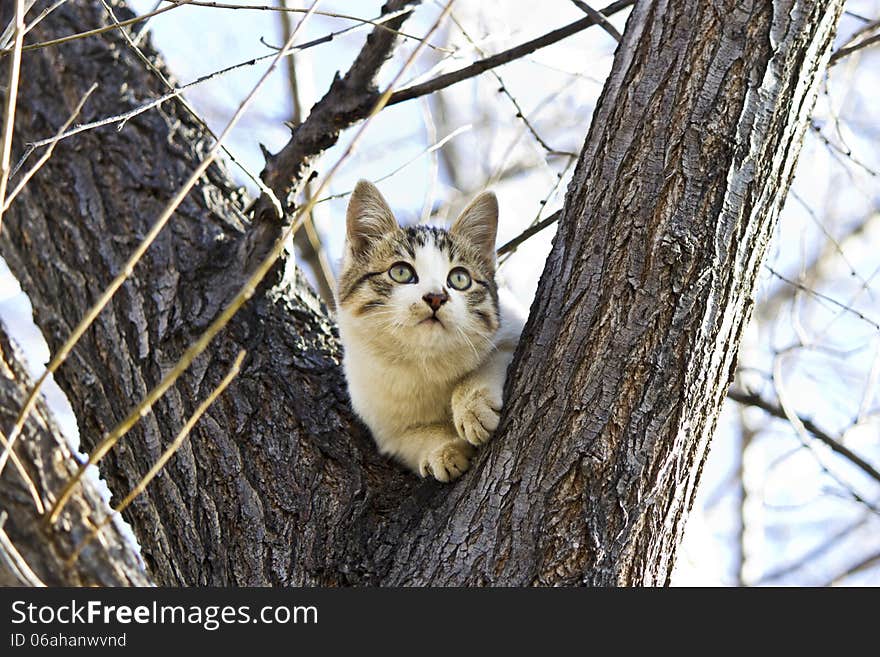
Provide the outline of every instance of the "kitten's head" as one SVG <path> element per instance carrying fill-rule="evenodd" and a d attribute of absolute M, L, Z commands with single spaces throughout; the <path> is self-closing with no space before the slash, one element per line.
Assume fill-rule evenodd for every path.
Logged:
<path fill-rule="evenodd" d="M 345 331 L 356 331 L 360 337 L 402 358 L 417 358 L 468 351 L 478 363 L 492 347 L 492 337 L 499 327 L 498 299 L 495 278 L 495 242 L 499 206 L 494 194 L 488 191 L 476 197 L 448 230 L 426 226 L 400 227 L 378 189 L 367 181 L 359 181 L 348 205 L 346 243 L 337 301 L 341 325 Z"/>

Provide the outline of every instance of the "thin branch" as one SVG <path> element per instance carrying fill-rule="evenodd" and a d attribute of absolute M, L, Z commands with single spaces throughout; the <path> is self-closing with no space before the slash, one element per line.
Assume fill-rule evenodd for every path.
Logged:
<path fill-rule="evenodd" d="M 546 218 L 531 226 L 525 230 L 519 235 L 498 248 L 496 254 L 499 256 L 515 251 L 521 244 L 531 237 L 559 220 L 563 214 L 561 208 Z"/>
<path fill-rule="evenodd" d="M 244 5 L 224 5 L 220 3 L 198 2 L 191 0 L 164 0 L 173 4 L 129 19 L 118 22 L 121 26 L 126 27 L 152 18 L 177 8 L 189 5 L 222 9 L 250 9 L 279 11 L 278 7 L 259 7 Z M 67 43 L 76 40 L 98 35 L 117 29 L 117 25 L 109 25 L 38 43 L 23 46 L 22 51 L 25 52 Z M 415 36 L 403 33 L 383 25 L 377 21 L 346 14 L 319 11 L 315 14 L 327 17 L 355 21 L 360 25 L 372 25 L 409 39 L 418 40 Z M 308 9 L 286 8 L 286 12 L 306 13 Z M 0 56 L 10 53 L 12 48 L 0 48 Z M 439 49 L 438 47 L 428 44 L 432 48 Z M 42 20 L 42 16 L 36 20 Z M 55 6 L 49 9 L 53 10 Z"/>
<path fill-rule="evenodd" d="M 22 176 L 13 190 L 7 197 L 2 207 L 2 211 L 7 211 L 12 202 L 23 189 L 29 181 L 51 157 L 58 142 L 53 141 L 35 164 Z M 69 117 L 57 132 L 56 137 L 64 133 L 79 114 L 86 101 L 98 86 L 97 82 L 93 84 L 83 96 Z"/>
<path fill-rule="evenodd" d="M 595 19 L 587 17 L 495 55 L 478 61 L 457 71 L 442 75 L 426 82 L 408 87 L 395 93 L 389 102 L 389 106 L 431 93 L 476 76 L 490 69 L 503 65 L 567 38 L 596 24 Z M 635 0 L 618 0 L 599 11 L 606 17 L 617 13 L 635 4 Z"/>
<path fill-rule="evenodd" d="M 564 155 L 575 156 L 575 154 L 553 148 L 540 136 L 532 124 L 526 116 L 522 108 L 517 100 L 510 91 L 498 72 L 493 69 L 491 73 L 499 85 L 498 91 L 504 94 L 513 105 L 516 110 L 516 118 L 521 120 L 538 143 L 549 155 Z M 462 34 L 481 57 L 485 58 L 486 54 L 468 33 L 460 22 L 453 16 L 450 18 Z"/>
<path fill-rule="evenodd" d="M 313 273 L 317 283 L 318 292 L 328 307 L 333 307 L 336 284 L 335 277 L 320 236 L 315 225 L 314 211 L 307 215 L 303 225 L 304 230 L 297 234 L 294 241 L 296 246 Z M 287 75 L 293 112 L 291 123 L 298 126 L 304 119 L 304 113 L 297 67 L 297 60 L 294 55 L 287 59 Z M 282 31 L 282 37 L 286 40 L 292 29 L 292 13 L 282 11 L 279 15 Z M 307 203 L 311 196 L 311 182 L 306 180 L 303 186 L 303 197 Z M 278 0 L 281 8 L 287 7 L 288 0 Z"/>
<path fill-rule="evenodd" d="M 603 14 L 581 0 L 572 0 L 573 4 L 574 4 L 597 22 L 613 39 L 619 43 L 621 40 L 622 36 L 617 30 Z"/>
<path fill-rule="evenodd" d="M 800 277 L 803 280 L 809 280 L 818 274 L 834 250 L 840 252 L 843 244 L 865 232 L 876 219 L 880 217 L 880 212 L 872 212 L 860 221 L 852 225 L 841 237 L 836 240 L 837 245 L 829 242 L 819 250 L 813 259 L 803 267 L 803 272 Z M 767 297 L 763 299 L 759 307 L 760 314 L 768 316 L 775 316 L 780 306 L 792 298 L 793 292 L 798 288 L 784 285 L 780 285 L 775 291 L 769 293 Z"/>
<path fill-rule="evenodd" d="M 561 210 L 551 215 L 546 220 L 541 220 L 541 215 L 546 208 L 547 204 L 559 188 L 565 176 L 577 158 L 576 156 L 571 156 L 562 170 L 557 173 L 557 178 L 554 184 L 545 196 L 540 202 L 540 208 L 535 218 L 531 223 L 521 234 L 504 245 L 499 249 L 497 255 L 501 256 L 499 263 L 499 267 L 505 263 L 515 252 L 519 245 L 544 228 L 557 221 L 561 215 Z"/>
<path fill-rule="evenodd" d="M 5 107 L 2 140 L 2 146 L 0 146 L 0 230 L 2 230 L 2 219 L 5 206 L 6 191 L 10 173 L 9 167 L 11 155 L 17 99 L 21 59 L 25 24 L 24 19 L 25 13 L 24 0 L 16 0 L 15 13 L 15 32 L 12 56 L 9 65 L 9 73 Z"/>
<path fill-rule="evenodd" d="M 874 20 L 866 21 L 866 24 L 862 26 L 852 34 L 848 38 L 845 42 L 841 44 L 841 47 L 846 47 L 858 40 L 866 34 L 880 28 L 880 19 L 876 19 Z"/>
<path fill-rule="evenodd" d="M 824 585 L 827 586 L 832 586 L 838 583 L 844 579 L 859 572 L 872 567 L 880 562 L 880 552 L 877 552 L 866 557 L 857 562 L 833 578 Z"/>
<path fill-rule="evenodd" d="M 382 182 L 394 176 L 425 156 L 436 151 L 456 137 L 472 129 L 472 125 L 467 124 L 460 127 L 426 148 L 419 153 L 408 160 L 391 171 L 377 178 L 373 179 L 374 183 Z M 346 191 L 325 196 L 317 201 L 316 204 L 347 197 L 351 194 L 353 190 Z"/>
<path fill-rule="evenodd" d="M 877 322 L 851 307 L 835 299 L 808 287 L 796 281 L 793 281 L 780 274 L 767 264 L 765 266 L 771 274 L 788 284 L 802 291 L 810 294 L 818 298 L 826 301 L 846 312 L 855 316 L 880 331 L 880 323 Z"/>
<path fill-rule="evenodd" d="M 12 445 L 0 430 L 0 444 L 3 448 L 3 456 L 11 459 L 17 471 L 21 477 L 32 499 L 39 514 L 43 513 L 45 509 L 35 484 L 33 480 L 28 473 L 18 456 L 12 448 Z"/>
<path fill-rule="evenodd" d="M 25 34 L 29 33 L 33 29 L 42 21 L 62 5 L 66 3 L 69 0 L 56 0 L 53 4 L 46 8 L 32 21 L 25 27 Z"/>
<path fill-rule="evenodd" d="M 251 10 L 275 12 L 283 14 L 302 13 L 305 9 L 291 8 L 285 4 L 281 6 L 261 5 L 248 5 L 190 0 L 186 3 L 195 6 L 220 9 L 239 10 Z M 315 14 L 326 17 L 356 21 L 374 26 L 409 40 L 420 41 L 420 37 L 389 27 L 383 23 L 394 14 L 388 14 L 385 20 L 372 19 L 365 19 L 349 15 L 320 11 Z M 450 50 L 428 43 L 424 43 L 427 47 L 437 51 L 448 52 Z M 175 2 L 179 0 L 163 0 L 167 2 Z"/>
<path fill-rule="evenodd" d="M 866 515 L 859 520 L 846 526 L 824 541 L 806 552 L 799 558 L 761 576 L 756 583 L 759 585 L 768 583 L 786 576 L 810 564 L 833 548 L 842 540 L 864 525 L 871 516 Z"/>
<path fill-rule="evenodd" d="M 174 439 L 149 470 L 128 494 L 113 510 L 117 514 L 121 514 L 137 496 L 141 494 L 179 449 L 194 427 L 207 410 L 226 389 L 238 374 L 246 353 L 243 349 L 239 353 L 229 371 L 219 384 L 197 408 L 178 433 Z M 67 560 L 68 567 L 72 566 L 83 550 L 113 519 L 113 514 L 108 514 L 103 520 L 96 525 L 77 547 L 74 552 Z"/>
<path fill-rule="evenodd" d="M 134 34 L 133 42 L 137 47 L 146 35 L 154 19 L 150 18 L 142 23 L 136 33 L 135 32 L 134 28 L 131 29 Z M 153 7 L 150 11 L 154 11 L 158 9 L 165 0 L 155 0 Z"/>
<path fill-rule="evenodd" d="M 818 138 L 829 151 L 829 153 L 841 166 L 845 171 L 849 172 L 850 168 L 843 163 L 837 156 L 838 154 L 846 158 L 863 170 L 864 172 L 873 177 L 877 176 L 878 172 L 856 158 L 851 149 L 846 144 L 842 147 L 830 140 L 826 135 L 822 133 L 821 127 L 814 120 L 811 124 L 812 133 Z M 840 120 L 837 116 L 834 116 L 834 123 L 839 139 L 843 140 L 839 124 Z"/>
<path fill-rule="evenodd" d="M 16 11 L 9 23 L 0 35 L 0 47 L 4 48 L 9 48 L 8 44 L 13 39 L 15 34 L 20 32 L 23 37 L 27 32 L 30 27 L 26 27 L 22 30 L 19 30 L 17 24 L 18 17 Z M 24 7 L 24 15 L 32 8 L 36 0 L 26 0 L 26 3 Z"/>
<path fill-rule="evenodd" d="M 281 51 L 276 57 L 241 104 L 220 136 L 199 165 L 163 210 L 145 237 L 128 259 L 120 272 L 102 293 L 98 300 L 89 310 L 54 356 L 44 371 L 31 388 L 25 403 L 8 438 L 9 448 L 13 446 L 35 401 L 42 385 L 50 374 L 56 371 L 66 359 L 70 352 L 122 285 L 131 275 L 135 266 L 159 234 L 188 193 L 217 157 L 223 142 L 235 126 L 276 67 L 285 51 Z M 293 40 L 311 15 L 307 13 L 298 26 L 285 48 L 290 48 Z M 8 449 L 0 457 L 0 474 L 5 466 Z M 311 8 L 315 9 L 321 0 L 315 0 Z"/>
<path fill-rule="evenodd" d="M 72 129 L 57 137 L 48 138 L 28 143 L 29 150 L 25 157 L 36 148 L 53 143 L 96 128 L 119 123 L 120 127 L 133 118 L 163 104 L 169 100 L 179 97 L 186 90 L 247 66 L 252 66 L 258 63 L 277 56 L 277 51 L 273 53 L 249 59 L 201 76 L 190 82 L 180 86 L 168 93 L 126 112 L 101 119 L 85 124 L 77 125 Z M 361 23 L 323 36 L 290 49 L 285 56 L 332 41 L 337 36 L 362 28 L 367 25 L 389 21 L 403 14 L 408 13 L 407 9 L 398 12 L 394 12 L 373 21 L 365 21 Z M 19 169 L 25 158 L 23 157 L 12 171 Z M 125 26 L 126 21 L 120 21 L 118 25 Z"/>
<path fill-rule="evenodd" d="M 833 66 L 843 58 L 872 45 L 880 42 L 880 33 L 871 37 L 865 39 L 859 43 L 854 45 L 838 49 L 835 53 L 833 53 L 829 61 L 829 66 Z"/>
<path fill-rule="evenodd" d="M 440 163 L 438 154 L 436 149 L 430 153 L 428 168 L 428 183 L 424 197 L 421 211 L 419 215 L 419 224 L 426 224 L 430 219 L 439 181 Z M 423 123 L 427 143 L 436 143 L 438 139 L 438 132 L 431 108 L 431 104 L 429 98 L 425 98 L 420 103 Z M 454 18 L 451 14 L 450 19 Z"/>
<path fill-rule="evenodd" d="M 5 207 L 6 189 L 10 173 L 9 166 L 16 109 L 16 102 L 19 78 L 21 53 L 24 34 L 24 21 L 25 9 L 23 0 L 17 0 L 14 21 L 15 29 L 13 53 L 10 63 L 9 81 L 4 116 L 4 121 L 0 159 L 0 228 L 2 228 L 2 218 Z M 4 450 L 0 454 L 0 474 L 7 460 L 11 457 L 15 467 L 25 484 L 39 513 L 44 513 L 44 507 L 34 482 L 13 450 L 15 436 L 11 434 L 8 438 L 0 432 L 0 442 Z"/>
<path fill-rule="evenodd" d="M 394 88 L 422 50 L 425 42 L 421 41 L 385 90 L 341 156 L 323 179 L 313 198 L 297 210 L 292 223 L 283 231 L 267 254 L 250 275 L 241 289 L 201 335 L 187 349 L 178 361 L 164 377 L 126 417 L 123 421 L 107 434 L 80 469 L 65 485 L 48 516 L 49 523 L 56 522 L 60 513 L 89 466 L 97 463 L 152 407 L 188 368 L 195 358 L 205 351 L 215 337 L 255 292 L 259 284 L 271 269 L 284 250 L 288 241 L 302 224 L 305 215 L 312 211 L 316 201 L 342 166 L 350 157 L 377 114 L 384 108 L 392 94 Z M 450 0 L 425 37 L 426 41 L 433 34 L 450 11 L 454 0 Z M 285 49 L 292 47 L 292 39 L 285 45 Z"/>
<path fill-rule="evenodd" d="M 69 42 L 75 40 L 93 36 L 117 29 L 117 25 L 108 25 L 83 32 L 74 34 L 43 42 L 23 46 L 22 51 L 25 52 Z M 123 21 L 120 24 L 124 26 L 128 26 L 174 9 L 188 3 L 184 0 L 180 4 L 176 4 L 145 14 Z M 0 49 L 0 56 L 10 52 L 10 48 Z"/>
<path fill-rule="evenodd" d="M 877 482 L 880 483 L 880 471 L 844 445 L 830 434 L 816 425 L 811 419 L 796 416 L 798 421 L 807 432 L 834 451 L 848 460 Z M 791 420 L 782 407 L 771 402 L 754 393 L 734 389 L 730 389 L 726 395 L 737 403 L 758 408 L 770 415 L 780 419 Z"/>
<path fill-rule="evenodd" d="M 844 251 L 842 246 L 838 240 L 834 237 L 814 210 L 796 191 L 792 190 L 790 194 L 804 209 L 813 222 L 821 231 L 845 264 L 849 270 L 849 274 L 857 279 L 864 285 L 868 285 L 868 281 L 858 273 Z"/>
<path fill-rule="evenodd" d="M 125 27 L 121 25 L 107 0 L 100 0 L 114 25 L 116 25 L 123 38 L 140 61 L 157 77 L 164 87 L 170 91 L 175 91 L 175 87 L 159 68 L 142 52 Z M 280 202 L 271 190 L 263 184 L 259 177 L 251 172 L 244 164 L 240 162 L 224 144 L 222 151 L 258 188 L 270 198 L 280 219 L 283 215 L 283 210 Z M 184 110 L 193 118 L 200 127 L 216 141 L 217 136 L 186 99 L 180 95 L 179 101 Z"/>

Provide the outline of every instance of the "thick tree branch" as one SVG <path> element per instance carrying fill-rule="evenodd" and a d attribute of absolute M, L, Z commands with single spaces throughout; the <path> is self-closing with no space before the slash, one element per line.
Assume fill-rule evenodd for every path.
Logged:
<path fill-rule="evenodd" d="M 390 57 L 397 42 L 397 34 L 384 28 L 398 29 L 410 14 L 403 13 L 397 17 L 374 29 L 367 38 L 366 43 L 346 74 L 335 79 L 328 92 L 311 110 L 305 121 L 296 127 L 290 140 L 277 154 L 267 154 L 266 165 L 260 177 L 275 193 L 278 198 L 290 202 L 301 184 L 307 179 L 311 164 L 315 157 L 334 145 L 341 131 L 366 117 L 374 105 L 378 96 L 376 78 L 382 65 Z M 390 0 L 382 7 L 382 14 L 394 13 L 419 4 L 420 0 Z M 264 214 L 258 210 L 257 216 Z"/>

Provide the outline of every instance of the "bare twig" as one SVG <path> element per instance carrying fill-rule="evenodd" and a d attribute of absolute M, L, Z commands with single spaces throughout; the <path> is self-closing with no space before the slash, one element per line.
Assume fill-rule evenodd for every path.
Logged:
<path fill-rule="evenodd" d="M 855 316 L 880 331 L 880 323 L 868 317 L 859 311 L 835 299 L 788 278 L 779 273 L 767 264 L 765 266 L 771 274 L 788 284 L 819 299 L 826 301 L 846 312 Z"/>
<path fill-rule="evenodd" d="M 138 46 L 147 33 L 153 20 L 154 19 L 149 18 L 140 25 L 136 33 L 133 27 L 132 32 L 134 33 L 133 40 L 134 45 Z M 157 10 L 161 5 L 164 0 L 155 0 L 153 7 L 150 12 Z"/>
<path fill-rule="evenodd" d="M 569 169 L 576 160 L 576 156 L 571 156 L 562 170 L 557 173 L 557 177 L 554 184 L 540 203 L 540 208 L 534 220 L 520 235 L 506 243 L 497 251 L 497 255 L 501 257 L 499 261 L 499 266 L 505 263 L 522 243 L 534 235 L 561 218 L 561 209 L 542 221 L 541 216 L 551 198 L 557 191 Z"/>
<path fill-rule="evenodd" d="M 22 51 L 25 52 L 69 42 L 75 40 L 97 35 L 116 29 L 116 25 L 109 25 L 83 32 L 74 34 L 43 42 L 23 46 Z M 174 9 L 185 4 L 185 0 L 180 4 L 176 4 L 156 10 L 156 11 L 141 15 L 121 22 L 121 25 L 126 26 L 139 22 Z M 0 55 L 10 52 L 10 48 L 0 49 Z"/>
<path fill-rule="evenodd" d="M 515 47 L 478 61 L 457 71 L 442 75 L 426 82 L 408 87 L 395 93 L 387 105 L 393 105 L 434 92 L 475 76 L 489 70 L 530 54 L 535 51 L 553 44 L 596 24 L 595 20 L 589 16 Z M 603 15 L 610 16 L 632 6 L 636 0 L 619 0 L 600 10 Z"/>
<path fill-rule="evenodd" d="M 806 431 L 821 442 L 828 446 L 831 450 L 847 459 L 880 484 L 880 471 L 844 445 L 830 434 L 816 425 L 811 419 L 795 416 L 797 420 Z M 774 417 L 790 421 L 790 417 L 781 406 L 768 401 L 757 394 L 731 388 L 726 395 L 737 403 L 758 408 Z"/>
<path fill-rule="evenodd" d="M 44 506 L 40 497 L 39 493 L 33 480 L 28 473 L 18 456 L 12 448 L 12 445 L 3 434 L 0 430 L 0 445 L 3 449 L 3 454 L 11 459 L 17 471 L 21 477 L 34 503 L 38 513 L 42 514 L 44 511 Z"/>
<path fill-rule="evenodd" d="M 0 151 L 0 229 L 2 229 L 2 218 L 5 207 L 6 190 L 10 173 L 9 167 L 16 109 L 16 103 L 20 69 L 20 63 L 24 32 L 24 22 L 25 8 L 23 0 L 16 0 L 14 24 L 15 28 L 13 54 L 11 59 L 7 93 L 4 114 L 4 121 Z M 25 483 L 39 513 L 43 513 L 44 508 L 35 484 L 13 450 L 15 438 L 14 431 L 7 437 L 0 432 L 0 444 L 3 448 L 0 458 L 0 474 L 7 460 L 11 457 L 15 467 Z"/>
<path fill-rule="evenodd" d="M 286 3 L 280 6 L 262 5 L 250 5 L 190 0 L 186 3 L 195 6 L 222 9 L 278 12 L 282 14 L 303 13 L 304 9 L 290 7 Z M 377 19 L 364 19 L 350 15 L 320 11 L 315 14 L 326 17 L 356 21 L 374 26 L 409 40 L 421 41 L 421 37 L 396 29 L 384 25 L 386 19 L 381 21 Z M 447 51 L 447 49 L 425 42 L 426 47 L 439 51 Z M 164 0 L 170 2 L 176 2 L 179 0 Z M 389 13 L 388 17 L 394 15 Z"/>
<path fill-rule="evenodd" d="M 765 584 L 782 578 L 810 564 L 836 546 L 842 540 L 863 526 L 871 516 L 866 514 L 860 519 L 846 526 L 821 543 L 806 552 L 799 558 L 761 576 L 757 584 Z"/>
<path fill-rule="evenodd" d="M 249 59 L 204 75 L 165 94 L 129 111 L 85 124 L 77 125 L 61 135 L 28 143 L 31 152 L 36 148 L 50 144 L 73 136 L 89 130 L 113 124 L 123 125 L 132 118 L 161 105 L 169 100 L 179 97 L 186 90 L 247 66 L 252 66 L 258 63 L 277 56 L 277 51 L 271 54 Z M 359 29 L 365 26 L 390 20 L 408 12 L 408 10 L 389 14 L 373 21 L 367 21 L 326 35 L 290 49 L 286 56 L 330 41 L 337 36 Z M 24 156 L 12 171 L 19 169 L 25 158 Z M 126 21 L 120 21 L 118 26 L 125 26 Z"/>
<path fill-rule="evenodd" d="M 825 586 L 832 586 L 837 584 L 846 578 L 857 573 L 870 568 L 880 563 L 880 552 L 876 552 L 860 560 L 840 573 L 825 584 Z"/>
<path fill-rule="evenodd" d="M 423 157 L 436 151 L 456 137 L 470 130 L 472 126 L 468 124 L 458 128 L 449 134 L 424 149 L 419 153 L 408 160 L 391 171 L 377 178 L 372 179 L 374 183 L 382 182 L 394 176 L 408 167 Z M 315 203 L 318 204 L 328 201 L 347 197 L 351 194 L 353 190 L 347 191 L 325 196 Z"/>
<path fill-rule="evenodd" d="M 184 425 L 170 444 L 149 470 L 126 496 L 113 510 L 117 514 L 121 514 L 137 496 L 141 494 L 156 476 L 179 449 L 193 428 L 207 410 L 226 389 L 239 372 L 246 353 L 243 349 L 239 353 L 229 371 L 219 384 L 197 408 Z M 97 523 L 86 537 L 77 547 L 67 561 L 68 566 L 73 564 L 87 545 L 99 534 L 101 530 L 111 522 L 114 516 L 109 513 L 101 522 Z"/>
<path fill-rule="evenodd" d="M 575 5 L 596 21 L 615 41 L 620 42 L 622 37 L 618 31 L 602 13 L 596 10 L 586 3 L 581 0 L 571 0 Z"/>
<path fill-rule="evenodd" d="M 531 237 L 559 220 L 562 214 L 562 210 L 558 210 L 546 218 L 531 226 L 525 230 L 519 235 L 506 243 L 497 249 L 496 254 L 499 256 L 515 251 L 521 244 Z"/>
<path fill-rule="evenodd" d="M 829 66 L 833 66 L 842 59 L 858 51 L 880 42 L 880 33 L 871 37 L 869 37 L 854 45 L 838 49 L 830 58 L 829 62 Z"/>
<path fill-rule="evenodd" d="M 330 308 L 334 302 L 335 278 L 328 258 L 315 224 L 314 212 L 310 212 L 306 217 L 303 226 L 304 230 L 297 233 L 294 242 L 304 260 L 309 266 L 316 280 L 319 294 Z M 287 58 L 287 75 L 293 111 L 291 123 L 298 126 L 304 119 L 303 106 L 295 55 Z M 281 11 L 280 15 L 283 39 L 287 39 L 292 29 L 292 13 Z M 307 203 L 311 196 L 311 184 L 307 179 L 303 186 L 303 197 Z M 281 8 L 287 8 L 288 0 L 279 0 Z"/>
<path fill-rule="evenodd" d="M 45 8 L 34 20 L 27 24 L 25 30 L 25 34 L 29 33 L 33 29 L 41 22 L 59 7 L 67 2 L 69 0 L 56 0 L 53 4 Z"/>
<path fill-rule="evenodd" d="M 223 9 L 237 9 L 280 10 L 276 7 L 259 7 L 244 5 L 223 5 L 219 3 L 197 2 L 190 0 L 165 0 L 172 3 L 168 6 L 128 19 L 118 22 L 121 26 L 126 27 L 152 18 L 177 8 L 190 5 Z M 72 41 L 99 35 L 117 29 L 118 25 L 108 25 L 90 30 L 24 46 L 21 51 L 25 52 L 58 45 Z M 391 31 L 405 38 L 414 39 L 418 38 L 408 34 L 400 33 L 376 21 L 346 14 L 319 11 L 315 14 L 328 17 L 355 21 L 359 24 L 372 25 L 384 30 Z M 306 13 L 307 9 L 289 8 L 284 11 Z M 0 48 L 0 56 L 10 52 L 11 48 Z"/>
<path fill-rule="evenodd" d="M 165 88 L 172 92 L 176 91 L 175 87 L 159 68 L 143 53 L 125 27 L 121 25 L 107 0 L 100 0 L 106 12 L 130 48 L 138 58 L 159 80 Z M 260 190 L 270 198 L 279 218 L 283 215 L 283 210 L 279 201 L 268 187 L 263 184 L 259 177 L 251 172 L 244 164 L 240 162 L 224 144 L 220 149 Z M 179 101 L 184 110 L 193 118 L 200 127 L 216 141 L 218 137 L 191 105 L 183 96 L 179 96 Z"/>
<path fill-rule="evenodd" d="M 522 108 L 517 100 L 510 91 L 498 72 L 492 69 L 491 73 L 499 85 L 498 91 L 506 96 L 512 104 L 516 110 L 516 117 L 521 120 L 538 143 L 549 155 L 566 155 L 575 156 L 573 154 L 553 148 L 540 136 L 532 124 L 526 116 Z M 471 37 L 460 22 L 453 16 L 451 19 L 462 34 L 481 57 L 486 58 L 486 53 L 479 46 L 475 40 Z"/>
<path fill-rule="evenodd" d="M 9 23 L 0 35 L 0 47 L 5 48 L 3 49 L 9 48 L 9 44 L 13 39 L 16 33 L 20 32 L 22 36 L 27 33 L 29 28 L 27 27 L 20 31 L 17 26 L 18 17 L 16 11 Z M 25 0 L 24 13 L 25 15 L 31 8 L 36 0 Z"/>
<path fill-rule="evenodd" d="M 833 251 L 841 252 L 843 244 L 867 231 L 876 219 L 880 218 L 880 212 L 872 212 L 849 228 L 841 237 L 821 248 L 812 260 L 804 266 L 800 281 L 807 281 L 816 276 L 831 255 Z M 781 305 L 791 299 L 793 294 L 799 288 L 788 285 L 781 285 L 774 291 L 770 292 L 766 298 L 762 300 L 759 308 L 762 315 L 769 316 L 776 316 Z"/>
<path fill-rule="evenodd" d="M 428 182 L 419 218 L 419 224 L 426 224 L 430 219 L 439 180 L 439 158 L 436 149 L 430 153 L 429 164 Z M 425 130 L 427 143 L 436 143 L 438 139 L 437 127 L 431 109 L 429 99 L 425 98 L 421 102 L 422 117 Z"/>
<path fill-rule="evenodd" d="M 34 165 L 21 177 L 13 190 L 7 197 L 2 207 L 3 212 L 7 210 L 17 195 L 21 192 L 28 182 L 51 157 L 58 142 L 54 140 Z M 64 133 L 79 114 L 86 101 L 98 86 L 95 82 L 82 97 L 69 117 L 55 135 L 58 136 Z"/>
<path fill-rule="evenodd" d="M 10 172 L 9 166 L 10 162 L 15 119 L 20 67 L 25 24 L 24 20 L 25 12 L 24 0 L 16 0 L 15 13 L 15 31 L 12 55 L 9 65 L 8 85 L 4 110 L 4 120 L 2 136 L 2 146 L 0 146 L 0 230 L 2 230 L 2 219 L 5 206 L 6 191 Z"/>
<path fill-rule="evenodd" d="M 151 409 L 153 404 L 171 387 L 197 356 L 205 350 L 216 336 L 255 292 L 259 284 L 272 268 L 277 259 L 283 252 L 288 241 L 301 225 L 304 217 L 313 209 L 316 201 L 343 164 L 347 161 L 377 114 L 384 108 L 392 94 L 394 88 L 421 51 L 424 41 L 420 42 L 383 93 L 341 156 L 323 179 L 311 200 L 297 210 L 294 220 L 287 229 L 283 231 L 267 254 L 250 275 L 240 291 L 218 315 L 196 341 L 192 343 L 174 366 L 134 409 L 130 411 L 126 418 L 107 434 L 74 476 L 65 485 L 48 516 L 49 523 L 55 522 L 78 482 L 82 479 L 88 466 L 96 463 Z M 425 36 L 425 41 L 433 34 L 450 11 L 454 0 L 449 0 L 444 10 Z M 285 46 L 285 50 L 292 45 L 290 41 Z"/>

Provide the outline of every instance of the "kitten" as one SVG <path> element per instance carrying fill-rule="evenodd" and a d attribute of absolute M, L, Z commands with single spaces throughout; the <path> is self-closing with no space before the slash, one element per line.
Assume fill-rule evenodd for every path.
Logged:
<path fill-rule="evenodd" d="M 500 295 L 495 280 L 495 242 L 499 208 L 493 192 L 480 193 L 448 230 L 425 226 L 400 227 L 377 188 L 363 179 L 357 185 L 348 204 L 346 242 L 337 294 L 338 324 L 344 351 L 344 369 L 353 408 L 370 429 L 381 453 L 393 456 L 423 477 L 430 475 L 442 482 L 454 480 L 467 470 L 476 447 L 487 441 L 498 424 L 506 373 L 525 319 L 505 290 Z"/>

